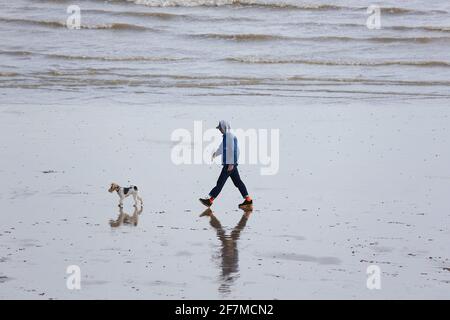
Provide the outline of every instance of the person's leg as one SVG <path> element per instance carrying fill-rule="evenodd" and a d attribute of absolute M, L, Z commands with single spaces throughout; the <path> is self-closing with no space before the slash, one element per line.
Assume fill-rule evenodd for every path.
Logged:
<path fill-rule="evenodd" d="M 241 179 L 239 174 L 237 166 L 235 166 L 233 170 L 231 172 L 230 176 L 234 184 L 239 190 L 243 198 L 245 198 L 249 196 L 247 189 L 245 185 Z"/>
<path fill-rule="evenodd" d="M 227 170 L 227 165 L 225 165 L 222 170 L 218 179 L 216 185 L 211 191 L 209 194 L 214 200 L 220 193 L 229 176 L 229 172 Z"/>

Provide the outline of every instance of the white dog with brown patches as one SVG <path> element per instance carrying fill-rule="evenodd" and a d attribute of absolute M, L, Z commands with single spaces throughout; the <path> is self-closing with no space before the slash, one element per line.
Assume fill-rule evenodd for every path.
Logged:
<path fill-rule="evenodd" d="M 143 201 L 141 197 L 140 197 L 138 193 L 138 189 L 136 186 L 122 187 L 115 183 L 111 183 L 111 185 L 108 191 L 111 193 L 115 191 L 116 191 L 119 196 L 120 200 L 119 205 L 118 205 L 121 209 L 123 206 L 123 200 L 129 196 L 133 196 L 134 202 L 134 207 L 137 207 L 137 203 L 138 199 L 142 208 L 143 204 Z"/>

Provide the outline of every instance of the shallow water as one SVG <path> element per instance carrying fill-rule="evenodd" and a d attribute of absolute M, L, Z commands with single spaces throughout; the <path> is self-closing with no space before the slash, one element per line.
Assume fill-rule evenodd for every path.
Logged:
<path fill-rule="evenodd" d="M 300 99 L 356 101 L 362 100 L 385 99 L 397 101 L 404 99 L 447 99 L 449 94 L 450 58 L 450 7 L 447 0 L 429 2 L 419 1 L 276 1 L 252 0 L 230 1 L 220 0 L 78 1 L 81 11 L 81 30 L 68 30 L 65 25 L 68 15 L 66 11 L 71 1 L 19 1 L 1 1 L 0 26 L 0 85 L 3 103 L 77 103 L 88 101 L 125 103 L 129 104 L 192 103 L 216 104 L 223 100 L 256 103 L 261 101 L 290 102 Z M 378 3 L 381 8 L 381 30 L 373 30 L 366 28 L 367 6 Z"/>

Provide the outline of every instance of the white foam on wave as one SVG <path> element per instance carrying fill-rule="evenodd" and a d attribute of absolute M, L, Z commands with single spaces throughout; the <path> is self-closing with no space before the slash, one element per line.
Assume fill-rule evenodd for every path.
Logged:
<path fill-rule="evenodd" d="M 126 0 L 129 2 L 134 2 L 135 4 L 144 5 L 152 7 L 163 7 L 184 6 L 188 7 L 201 6 L 215 6 L 232 5 L 237 1 L 229 0 Z"/>
<path fill-rule="evenodd" d="M 149 6 L 154 7 L 169 7 L 180 6 L 185 7 L 208 6 L 216 6 L 239 5 L 258 6 L 281 7 L 299 7 L 294 3 L 286 1 L 276 1 L 254 0 L 126 0 L 129 2 L 133 2 L 136 4 Z M 316 7 L 318 8 L 322 5 L 310 5 L 304 7 Z"/>
<path fill-rule="evenodd" d="M 143 5 L 151 7 L 190 7 L 209 6 L 213 7 L 237 5 L 238 6 L 249 6 L 262 7 L 276 9 L 287 9 L 310 10 L 317 11 L 340 10 L 366 10 L 367 6 L 349 6 L 333 4 L 318 3 L 308 3 L 290 0 L 125 0 L 139 5 Z M 419 10 L 402 7 L 391 7 L 383 6 L 381 7 L 383 14 L 393 15 L 414 14 L 431 14 L 436 13 L 445 14 L 449 13 L 445 10 Z"/>

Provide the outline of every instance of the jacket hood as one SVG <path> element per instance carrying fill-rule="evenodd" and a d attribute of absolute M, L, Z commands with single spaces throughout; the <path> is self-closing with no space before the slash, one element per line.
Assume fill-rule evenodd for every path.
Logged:
<path fill-rule="evenodd" d="M 230 131 L 231 128 L 229 122 L 225 120 L 221 120 L 219 123 L 219 125 L 215 128 L 223 130 L 221 131 L 225 133 L 229 131 Z"/>

